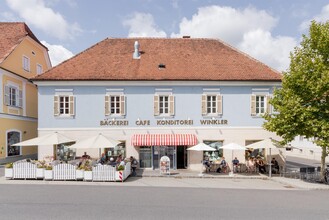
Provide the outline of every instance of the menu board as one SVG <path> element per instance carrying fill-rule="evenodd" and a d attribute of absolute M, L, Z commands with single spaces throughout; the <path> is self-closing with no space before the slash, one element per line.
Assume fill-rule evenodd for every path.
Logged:
<path fill-rule="evenodd" d="M 166 156 L 162 156 L 160 160 L 160 174 L 170 174 L 170 158 Z"/>

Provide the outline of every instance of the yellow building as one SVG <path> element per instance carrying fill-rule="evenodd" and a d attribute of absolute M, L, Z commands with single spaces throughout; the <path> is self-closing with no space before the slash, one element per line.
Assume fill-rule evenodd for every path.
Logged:
<path fill-rule="evenodd" d="M 0 22 L 0 104 L 0 164 L 18 160 L 25 158 L 37 158 L 37 147 L 15 147 L 10 145 L 15 143 L 33 138 L 37 136 L 37 118 L 38 114 L 37 97 L 37 87 L 29 79 L 51 68 L 51 64 L 48 53 L 48 49 L 38 40 L 26 24 L 21 22 Z"/>

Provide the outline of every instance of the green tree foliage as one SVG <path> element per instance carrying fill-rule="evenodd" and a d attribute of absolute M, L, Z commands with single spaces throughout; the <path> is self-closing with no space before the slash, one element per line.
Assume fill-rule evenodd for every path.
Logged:
<path fill-rule="evenodd" d="M 275 90 L 273 99 L 270 102 L 279 114 L 265 115 L 266 121 L 264 125 L 265 129 L 275 132 L 284 139 L 284 144 L 293 140 L 295 136 L 300 135 L 310 138 L 314 138 L 314 143 L 322 147 L 321 165 L 322 171 L 322 179 L 324 174 L 325 162 L 325 158 L 328 154 L 329 146 L 329 22 L 319 23 L 312 21 L 310 27 L 308 36 L 303 35 L 302 41 L 299 47 L 296 47 L 290 56 L 291 62 L 288 71 L 283 73 L 282 84 L 282 88 Z"/>

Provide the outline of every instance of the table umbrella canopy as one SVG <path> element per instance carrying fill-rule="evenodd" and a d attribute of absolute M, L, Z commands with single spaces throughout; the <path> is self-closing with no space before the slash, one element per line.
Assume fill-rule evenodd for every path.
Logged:
<path fill-rule="evenodd" d="M 224 145 L 218 148 L 220 149 L 235 150 L 246 150 L 246 147 L 240 145 L 235 143 L 231 143 Z"/>
<path fill-rule="evenodd" d="M 28 146 L 45 145 L 54 145 L 71 142 L 72 142 L 76 141 L 72 139 L 67 137 L 64 135 L 57 132 L 56 132 L 49 134 L 35 138 L 21 142 L 11 145 L 14 146 Z"/>
<path fill-rule="evenodd" d="M 83 149 L 92 149 L 109 148 L 113 148 L 119 144 L 121 143 L 121 142 L 114 140 L 101 134 L 98 134 L 98 135 L 82 140 L 77 142 L 77 143 L 70 146 L 69 146 L 70 148 Z"/>
<path fill-rule="evenodd" d="M 196 145 L 187 149 L 187 150 L 198 151 L 213 151 L 217 150 L 203 143 L 200 143 Z"/>

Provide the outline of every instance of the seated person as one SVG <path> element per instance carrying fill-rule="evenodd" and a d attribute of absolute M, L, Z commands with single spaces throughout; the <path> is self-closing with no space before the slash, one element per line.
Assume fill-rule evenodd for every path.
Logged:
<path fill-rule="evenodd" d="M 272 158 L 271 163 L 272 169 L 272 173 L 277 174 L 279 173 L 279 165 L 275 158 Z"/>
<path fill-rule="evenodd" d="M 232 161 L 233 165 L 233 170 L 234 172 L 238 172 L 239 165 L 239 161 L 236 156 Z"/>
<path fill-rule="evenodd" d="M 221 172 L 222 172 L 226 173 L 227 171 L 227 167 L 228 169 L 227 163 L 224 156 L 223 158 L 222 156 L 222 160 L 219 166 L 219 167 L 218 171 Z"/>
<path fill-rule="evenodd" d="M 264 160 L 263 162 L 262 158 L 259 158 L 258 163 L 259 172 L 263 174 L 264 173 L 266 173 L 266 170 Z"/>
<path fill-rule="evenodd" d="M 88 153 L 84 152 L 84 155 L 82 155 L 83 160 L 84 159 L 90 159 L 90 156 L 86 154 Z"/>
<path fill-rule="evenodd" d="M 210 171 L 210 167 L 211 165 L 210 164 L 209 157 L 206 156 L 204 159 L 203 163 L 206 169 L 206 172 Z"/>
<path fill-rule="evenodd" d="M 108 165 L 112 166 L 116 166 L 116 162 L 115 162 L 113 157 L 111 157 L 108 163 Z"/>
<path fill-rule="evenodd" d="M 246 163 L 247 168 L 247 172 L 251 172 L 249 173 L 254 172 L 255 172 L 255 167 L 254 158 L 250 157 Z"/>
<path fill-rule="evenodd" d="M 102 155 L 98 162 L 99 163 L 103 165 L 106 163 L 106 157 L 105 153 L 102 153 Z"/>
<path fill-rule="evenodd" d="M 122 155 L 121 154 L 117 157 L 116 161 L 117 165 L 118 163 L 119 165 L 122 160 Z"/>

